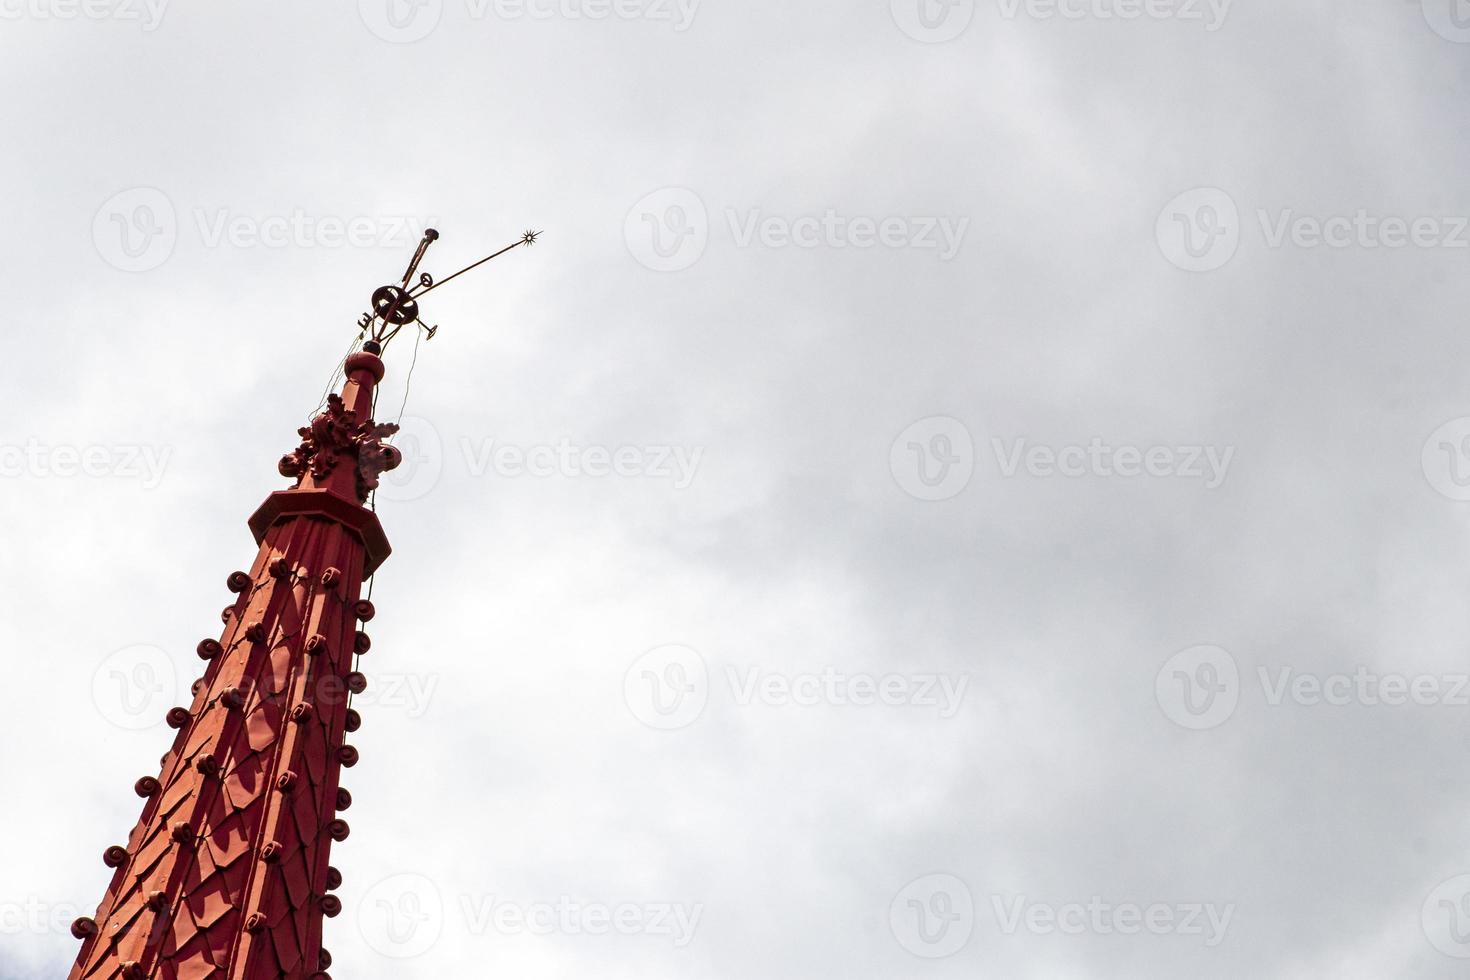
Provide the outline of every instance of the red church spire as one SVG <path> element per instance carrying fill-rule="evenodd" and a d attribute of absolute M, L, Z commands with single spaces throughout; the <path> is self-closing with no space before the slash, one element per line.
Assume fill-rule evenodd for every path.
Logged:
<path fill-rule="evenodd" d="M 223 634 L 200 642 L 197 653 L 207 664 L 191 705 L 169 711 L 168 724 L 179 731 L 157 778 L 145 777 L 135 784 L 145 809 L 126 845 L 109 848 L 103 858 L 116 872 L 95 919 L 78 920 L 73 931 L 86 940 L 70 978 L 189 980 L 313 977 L 323 975 L 331 960 L 322 948 L 323 918 L 336 915 L 342 904 L 332 893 L 342 878 L 329 864 L 330 848 L 350 833 L 342 814 L 352 796 L 340 786 L 341 769 L 356 764 L 357 752 L 345 739 L 361 722 L 347 700 L 367 684 L 354 662 L 371 644 L 358 625 L 373 618 L 372 604 L 361 599 L 362 583 L 390 551 L 376 515 L 363 506 L 380 473 L 398 464 L 397 451 L 379 441 L 397 428 L 371 422 L 372 392 L 384 374 L 380 358 L 362 351 L 348 358 L 346 387 L 302 434 L 305 441 L 281 462 L 282 474 L 297 477 L 297 487 L 272 494 L 249 522 L 260 546 L 252 570 L 229 575 L 228 587 L 239 595 L 226 614 Z"/>
<path fill-rule="evenodd" d="M 361 587 L 391 550 L 375 513 L 365 506 L 382 473 L 399 465 L 400 453 L 382 441 L 398 429 L 372 420 L 375 388 L 384 376 L 381 350 L 404 325 L 415 324 L 432 336 L 413 299 L 435 285 L 426 273 L 412 289 L 408 284 L 435 232 L 427 232 L 401 285 L 384 287 L 374 294 L 374 309 L 361 320 L 363 349 L 346 358 L 344 388 L 301 434 L 301 445 L 280 460 L 280 473 L 296 480 L 293 488 L 272 493 L 248 522 L 260 549 L 250 571 L 230 574 L 227 585 L 238 597 L 224 613 L 224 632 L 197 645 L 205 670 L 190 706 L 171 709 L 166 721 L 178 732 L 157 777 L 145 776 L 134 785 L 144 810 L 126 844 L 109 847 L 102 858 L 115 874 L 95 917 L 78 919 L 72 932 L 84 942 L 69 980 L 325 980 L 331 959 L 322 946 L 324 919 L 339 914 L 341 874 L 329 863 L 332 847 L 350 834 L 342 814 L 353 802 L 339 777 L 359 759 L 346 737 L 362 723 L 348 701 L 368 684 L 355 661 L 370 649 L 369 636 L 358 628 L 375 614 Z"/>

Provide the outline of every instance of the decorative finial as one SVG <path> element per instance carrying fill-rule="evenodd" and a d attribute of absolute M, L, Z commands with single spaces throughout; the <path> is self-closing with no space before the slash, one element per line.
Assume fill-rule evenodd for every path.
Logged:
<path fill-rule="evenodd" d="M 519 240 L 437 282 L 427 273 L 419 273 L 418 268 L 429 246 L 440 237 L 433 228 L 426 230 L 399 284 L 382 286 L 373 292 L 370 310 L 362 314 L 357 324 L 364 338 L 363 350 L 378 356 L 405 325 L 412 323 L 424 331 L 425 339 L 432 339 L 438 331 L 438 325 L 430 326 L 420 318 L 419 298 L 436 288 L 519 246 L 535 244 L 541 232 L 527 229 Z M 418 280 L 410 285 L 416 274 Z"/>

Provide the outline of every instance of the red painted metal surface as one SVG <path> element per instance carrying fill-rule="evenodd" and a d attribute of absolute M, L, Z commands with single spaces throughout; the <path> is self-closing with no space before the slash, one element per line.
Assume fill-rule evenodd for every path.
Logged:
<path fill-rule="evenodd" d="M 398 453 L 380 441 L 395 429 L 371 422 L 372 392 L 384 373 L 380 359 L 361 352 L 348 359 L 345 389 L 302 435 L 302 446 L 281 461 L 282 474 L 298 478 L 296 488 L 272 494 L 250 522 L 260 547 L 251 572 L 230 575 L 227 586 L 238 594 L 220 638 L 200 641 L 198 653 L 207 663 L 190 708 L 174 708 L 167 720 L 178 733 L 157 777 L 140 778 L 135 789 L 144 800 L 144 812 L 126 844 L 109 848 L 102 858 L 115 874 L 95 917 L 78 920 L 73 931 L 84 943 L 69 980 L 266 980 L 323 980 L 331 961 L 322 948 L 324 918 L 340 913 L 340 874 L 328 864 L 331 847 L 351 832 L 340 815 L 352 798 L 340 785 L 341 769 L 356 764 L 357 752 L 344 738 L 361 723 L 349 706 L 351 689 L 360 686 L 354 659 L 371 645 L 358 626 L 373 616 L 372 604 L 360 599 L 363 580 L 388 554 L 388 545 L 374 513 L 362 506 L 382 471 L 397 465 Z"/>

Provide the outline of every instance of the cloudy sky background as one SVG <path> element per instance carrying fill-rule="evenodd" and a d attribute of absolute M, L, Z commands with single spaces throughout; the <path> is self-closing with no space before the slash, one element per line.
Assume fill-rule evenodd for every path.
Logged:
<path fill-rule="evenodd" d="M 94 909 L 110 876 L 100 853 L 126 837 L 140 809 L 131 789 L 172 740 L 161 718 L 199 672 L 194 643 L 217 632 L 225 576 L 255 553 L 245 525 L 347 346 L 372 288 L 399 277 L 426 221 L 442 231 L 423 268 L 442 276 L 535 228 L 545 236 L 425 300 L 439 336 L 419 350 L 401 439 L 410 459 L 377 500 L 396 553 L 379 574 L 350 840 L 336 849 L 346 910 L 326 931 L 339 976 L 1048 978 L 1461 976 L 1470 950 L 1470 791 L 1464 776 L 1470 536 L 1467 127 L 1470 9 L 1460 1 L 1153 3 L 1128 20 L 1128 0 L 1070 0 L 1066 18 L 1039 2 L 675 3 L 629 0 L 599 20 L 584 5 L 443 0 L 145 7 L 141 1 L 4 0 L 0 268 L 9 298 L 0 423 L 0 641 L 5 647 L 0 978 L 63 977 L 78 949 L 66 926 Z M 839 680 L 802 705 L 743 689 L 827 675 L 889 684 L 903 704 L 857 704 Z M 518 472 L 506 448 L 631 451 L 623 475 L 589 476 L 579 463 Z M 1427 704 L 1395 704 L 1330 679 L 1359 672 L 1418 683 Z M 397 416 L 414 347 L 406 336 L 390 349 L 379 418 Z M 576 903 L 632 923 L 603 936 L 537 910 Z M 1311 703 L 1313 680 L 1348 692 L 1343 704 Z M 1326 245 L 1311 226 L 1365 217 Z M 1229 465 L 1194 473 L 1194 446 Z M 1157 928 L 1117 929 L 1153 905 Z"/>

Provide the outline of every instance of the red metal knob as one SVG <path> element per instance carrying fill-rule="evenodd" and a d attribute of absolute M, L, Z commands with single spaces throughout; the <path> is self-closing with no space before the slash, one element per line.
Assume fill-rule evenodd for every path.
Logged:
<path fill-rule="evenodd" d="M 354 767 L 358 762 L 360 758 L 359 752 L 355 747 L 348 745 L 344 745 L 338 751 L 338 758 L 341 764 L 348 768 Z"/>
<path fill-rule="evenodd" d="M 338 819 L 330 822 L 328 828 L 330 835 L 336 842 L 340 843 L 346 840 L 350 835 L 350 826 L 345 820 Z"/>
<path fill-rule="evenodd" d="M 172 838 L 179 843 L 192 843 L 195 838 L 194 832 L 192 826 L 186 821 L 182 821 L 174 824 L 172 831 Z"/>
<path fill-rule="evenodd" d="M 96 921 L 89 917 L 79 917 L 71 924 L 71 932 L 75 939 L 83 940 L 97 935 L 99 930 Z"/>
<path fill-rule="evenodd" d="M 220 768 L 220 762 L 212 755 L 205 755 L 196 760 L 195 767 L 205 778 L 212 778 L 218 775 Z"/>
<path fill-rule="evenodd" d="M 343 881 L 342 873 L 336 867 L 329 867 L 327 873 L 327 882 L 326 886 L 328 891 L 335 891 L 341 888 Z M 328 967 L 332 964 L 329 962 L 323 964 L 324 967 Z"/>
<path fill-rule="evenodd" d="M 345 727 L 347 732 L 356 732 L 361 728 L 362 720 L 360 713 L 355 709 L 348 709 L 346 716 L 346 720 Z"/>
<path fill-rule="evenodd" d="M 223 608 L 220 615 L 221 622 L 228 625 L 234 615 L 234 606 L 230 605 Z"/>
<path fill-rule="evenodd" d="M 232 592 L 237 593 L 242 593 L 249 589 L 252 583 L 252 579 L 248 573 L 238 570 L 231 573 L 227 579 L 227 588 Z"/>
<path fill-rule="evenodd" d="M 244 694 L 237 688 L 229 688 L 221 695 L 221 702 L 227 709 L 237 711 L 243 708 L 245 701 Z"/>
<path fill-rule="evenodd" d="M 375 606 L 371 601 L 364 599 L 356 603 L 354 610 L 357 619 L 365 623 L 371 621 L 375 615 Z"/>
<path fill-rule="evenodd" d="M 278 841 L 271 841 L 262 848 L 261 855 L 262 861 L 267 864 L 272 864 L 278 862 L 282 856 L 284 848 Z"/>
<path fill-rule="evenodd" d="M 265 641 L 268 635 L 265 625 L 259 621 L 255 621 L 248 626 L 245 632 L 246 639 L 253 643 L 261 643 Z"/>
<path fill-rule="evenodd" d="M 298 724 L 305 724 L 314 718 L 315 710 L 312 704 L 305 702 L 297 705 L 291 710 L 290 716 L 292 721 Z"/>
<path fill-rule="evenodd" d="M 298 779 L 297 774 L 293 771 L 287 771 L 281 773 L 276 782 L 277 789 L 283 793 L 289 793 L 293 791 L 297 783 Z"/>
<path fill-rule="evenodd" d="M 165 891 L 155 890 L 148 895 L 147 902 L 148 907 L 155 912 L 161 912 L 166 910 L 169 905 L 168 897 Z"/>
<path fill-rule="evenodd" d="M 361 631 L 356 631 L 354 638 L 354 650 L 358 655 L 362 655 L 368 652 L 371 648 L 372 642 L 369 635 Z"/>
<path fill-rule="evenodd" d="M 120 868 L 126 864 L 129 858 L 128 850 L 121 846 L 115 845 L 110 847 L 104 852 L 103 859 L 105 866 L 114 869 Z"/>
<path fill-rule="evenodd" d="M 355 695 L 360 695 L 368 688 L 368 682 L 366 676 L 360 672 L 353 672 L 347 675 L 346 681 L 348 689 Z"/>
<path fill-rule="evenodd" d="M 188 709 L 181 707 L 176 707 L 171 709 L 166 716 L 166 721 L 169 727 L 178 730 L 187 726 L 192 718 L 192 714 Z"/>
<path fill-rule="evenodd" d="M 321 970 L 327 970 L 332 966 L 333 960 L 332 956 L 329 951 L 324 948 L 319 951 L 319 966 Z M 319 977 L 325 976 L 325 974 L 320 973 L 316 975 Z"/>
<path fill-rule="evenodd" d="M 326 652 L 328 648 L 328 642 L 325 636 L 318 634 L 314 634 L 307 639 L 303 649 L 308 655 L 315 656 Z"/>
<path fill-rule="evenodd" d="M 207 661 L 212 661 L 219 657 L 223 652 L 222 646 L 218 640 L 211 638 L 206 638 L 197 645 L 196 652 L 201 659 Z"/>
<path fill-rule="evenodd" d="M 344 788 L 338 788 L 336 796 L 336 809 L 343 812 L 351 807 L 353 800 L 349 791 Z"/>
<path fill-rule="evenodd" d="M 152 777 L 142 777 L 135 784 L 134 788 L 135 792 L 139 797 L 147 799 L 156 796 L 161 790 L 161 786 L 160 781 Z"/>
<path fill-rule="evenodd" d="M 267 924 L 267 918 L 263 913 L 255 912 L 250 915 L 246 920 L 245 929 L 247 933 L 253 934 L 257 934 L 263 931 Z"/>
<path fill-rule="evenodd" d="M 342 910 L 342 901 L 334 895 L 326 895 L 321 898 L 320 903 L 323 914 L 329 918 L 335 918 Z"/>
<path fill-rule="evenodd" d="M 328 567 L 322 574 L 321 579 L 322 585 L 331 590 L 341 581 L 342 573 L 337 567 Z"/>
<path fill-rule="evenodd" d="M 273 577 L 282 579 L 291 577 L 292 573 L 292 569 L 290 563 L 284 558 L 277 558 L 269 565 L 269 572 Z"/>

